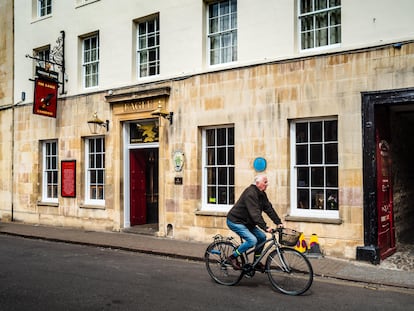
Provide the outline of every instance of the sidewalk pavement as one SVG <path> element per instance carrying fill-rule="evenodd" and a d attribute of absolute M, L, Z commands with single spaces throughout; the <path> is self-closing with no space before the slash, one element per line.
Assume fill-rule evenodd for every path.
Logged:
<path fill-rule="evenodd" d="M 0 234 L 62 242 L 134 251 L 144 253 L 198 261 L 203 260 L 205 250 L 208 244 L 204 243 L 178 240 L 170 238 L 157 237 L 146 235 L 122 232 L 107 232 L 87 231 L 80 229 L 34 225 L 12 222 L 0 222 Z M 414 289 L 414 271 L 403 271 L 395 270 L 365 262 L 339 259 L 325 256 L 318 258 L 310 258 L 316 276 L 350 281 L 359 282 L 375 287 L 384 286 L 390 286 L 410 289 Z"/>

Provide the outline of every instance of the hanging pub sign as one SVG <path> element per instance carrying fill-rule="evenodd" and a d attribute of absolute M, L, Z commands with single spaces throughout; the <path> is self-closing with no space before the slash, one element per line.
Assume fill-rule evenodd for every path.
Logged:
<path fill-rule="evenodd" d="M 57 102 L 58 82 L 51 79 L 47 79 L 42 77 L 35 78 L 34 95 L 33 113 L 45 116 L 50 117 L 56 118 Z"/>

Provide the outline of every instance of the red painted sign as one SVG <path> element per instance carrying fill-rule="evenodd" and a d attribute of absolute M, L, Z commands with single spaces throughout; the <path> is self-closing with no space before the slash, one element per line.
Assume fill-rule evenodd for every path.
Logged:
<path fill-rule="evenodd" d="M 57 102 L 58 82 L 46 79 L 40 78 L 35 79 L 33 113 L 45 116 L 56 118 Z"/>
<path fill-rule="evenodd" d="M 65 161 L 61 161 L 61 196 L 64 197 L 76 197 L 76 161 L 74 160 L 63 160 Z"/>

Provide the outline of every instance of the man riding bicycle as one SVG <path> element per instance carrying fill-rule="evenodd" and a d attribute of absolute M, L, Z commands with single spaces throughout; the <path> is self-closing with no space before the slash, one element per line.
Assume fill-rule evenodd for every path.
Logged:
<path fill-rule="evenodd" d="M 235 270 L 242 270 L 237 257 L 249 249 L 258 245 L 266 240 L 266 235 L 260 229 L 270 233 L 273 229 L 268 227 L 262 216 L 262 212 L 265 212 L 278 227 L 283 227 L 281 220 L 272 206 L 265 193 L 268 183 L 267 175 L 259 175 L 255 177 L 254 183 L 247 187 L 241 195 L 239 199 L 227 214 L 227 224 L 229 228 L 241 237 L 244 241 L 227 260 Z M 255 260 L 260 257 L 265 245 L 262 245 L 255 249 Z M 257 270 L 264 272 L 265 268 L 263 264 L 259 262 L 256 266 Z"/>

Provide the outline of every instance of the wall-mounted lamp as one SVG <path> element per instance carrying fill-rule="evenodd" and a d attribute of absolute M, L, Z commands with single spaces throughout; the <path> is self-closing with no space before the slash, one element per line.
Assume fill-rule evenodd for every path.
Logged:
<path fill-rule="evenodd" d="M 162 105 L 160 104 L 157 109 L 152 112 L 151 115 L 159 117 L 162 117 L 168 120 L 169 120 L 170 126 L 173 122 L 173 112 L 169 112 L 163 109 L 162 110 Z"/>
<path fill-rule="evenodd" d="M 107 132 L 109 131 L 109 120 L 103 121 L 97 117 L 97 112 L 95 112 L 92 118 L 93 119 L 91 119 L 87 121 L 89 129 L 92 134 L 98 134 L 101 127 L 105 127 Z"/>

